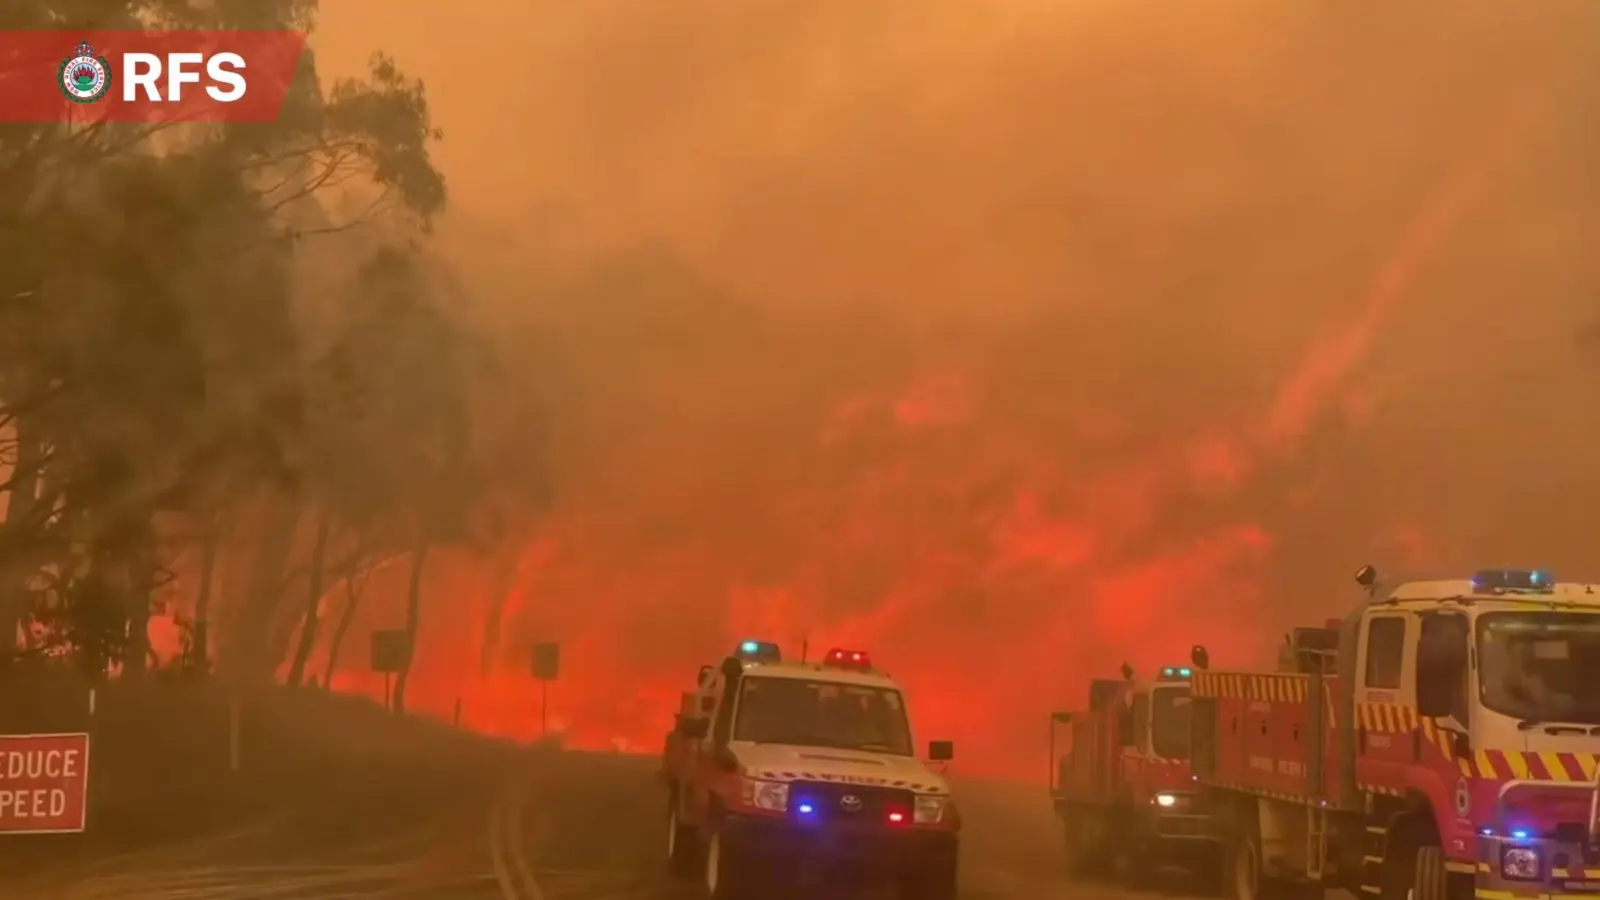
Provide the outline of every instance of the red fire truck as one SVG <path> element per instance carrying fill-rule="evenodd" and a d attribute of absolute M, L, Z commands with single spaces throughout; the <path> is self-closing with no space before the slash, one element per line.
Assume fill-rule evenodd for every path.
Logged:
<path fill-rule="evenodd" d="M 775 645 L 750 641 L 701 678 L 665 747 L 662 770 L 667 789 L 667 857 L 676 875 L 699 878 L 711 900 L 762 900 L 773 885 L 802 884 L 811 879 L 850 877 L 891 880 L 917 900 L 955 900 L 960 820 L 939 765 L 953 758 L 951 742 L 931 741 L 925 760 L 917 756 L 904 696 L 896 682 L 874 667 L 866 651 L 834 649 L 820 662 L 784 662 Z"/>
<path fill-rule="evenodd" d="M 1137 881 L 1169 864 L 1191 868 L 1210 878 L 1217 873 L 1221 856 L 1205 792 L 1197 790 L 1190 773 L 1190 718 L 1192 666 L 1164 666 L 1153 681 L 1136 680 L 1132 668 L 1124 664 L 1122 680 L 1100 679 L 1091 682 L 1088 711 L 1054 714 L 1051 737 L 1052 791 L 1055 808 L 1064 828 L 1069 868 L 1076 874 L 1107 874 L 1113 871 Z M 1056 724 L 1071 728 L 1065 753 L 1056 756 Z"/>
<path fill-rule="evenodd" d="M 1337 624 L 1291 632 L 1276 671 L 1211 671 L 1204 647 L 1193 649 L 1192 766 L 1197 783 L 1208 789 L 1228 848 L 1230 883 L 1238 900 L 1333 885 L 1385 900 L 1508 900 L 1561 897 L 1600 898 L 1600 791 L 1595 764 L 1600 753 L 1600 585 L 1559 583 L 1543 572 L 1486 570 L 1469 579 L 1418 581 L 1380 588 L 1376 570 L 1366 565 L 1356 575 L 1370 599 Z"/>

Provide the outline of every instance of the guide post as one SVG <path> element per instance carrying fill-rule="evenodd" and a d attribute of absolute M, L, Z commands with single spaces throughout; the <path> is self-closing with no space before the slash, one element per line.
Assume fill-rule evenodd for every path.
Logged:
<path fill-rule="evenodd" d="M 546 735 L 548 728 L 548 691 L 550 682 L 556 679 L 559 671 L 560 655 L 560 645 L 552 642 L 535 643 L 533 649 L 532 660 L 533 675 L 541 683 L 540 726 L 540 736 Z"/>
<path fill-rule="evenodd" d="M 370 670 L 384 675 L 384 710 L 393 710 L 393 676 L 409 667 L 411 652 L 411 644 L 408 633 L 402 629 L 372 631 L 371 637 L 371 655 Z"/>

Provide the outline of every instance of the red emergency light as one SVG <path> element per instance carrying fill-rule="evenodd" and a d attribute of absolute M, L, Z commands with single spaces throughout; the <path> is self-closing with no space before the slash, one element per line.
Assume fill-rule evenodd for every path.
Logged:
<path fill-rule="evenodd" d="M 870 657 L 868 653 L 864 651 L 834 648 L 828 651 L 824 659 L 824 665 L 831 667 L 867 671 L 872 668 Z"/>

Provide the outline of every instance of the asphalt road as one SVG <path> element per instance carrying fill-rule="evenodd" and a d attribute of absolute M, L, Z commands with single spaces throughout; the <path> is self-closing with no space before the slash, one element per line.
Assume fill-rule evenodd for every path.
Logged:
<path fill-rule="evenodd" d="M 179 841 L 166 840 L 120 853 L 73 861 L 8 883 L 0 871 L 0 894 L 14 900 L 699 900 L 699 891 L 665 876 L 663 797 L 652 776 L 654 760 L 626 756 L 513 750 L 497 747 L 366 766 L 273 783 L 279 802 L 262 805 L 254 818 Z M 956 785 L 965 823 L 962 870 L 964 900 L 1133 900 L 1141 895 L 1112 885 L 1073 883 L 1061 878 L 1056 826 L 1039 789 L 977 783 Z M 1147 896 L 1185 900 L 1179 880 L 1171 893 Z"/>

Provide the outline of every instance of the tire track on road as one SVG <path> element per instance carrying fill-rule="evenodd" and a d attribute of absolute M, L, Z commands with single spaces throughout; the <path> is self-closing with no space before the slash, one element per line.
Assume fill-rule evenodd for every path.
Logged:
<path fill-rule="evenodd" d="M 491 810 L 488 833 L 489 851 L 493 872 L 504 900 L 545 900 L 545 896 L 537 881 L 527 860 L 524 827 L 524 811 L 531 793 L 531 780 L 520 764 L 508 786 Z"/>

